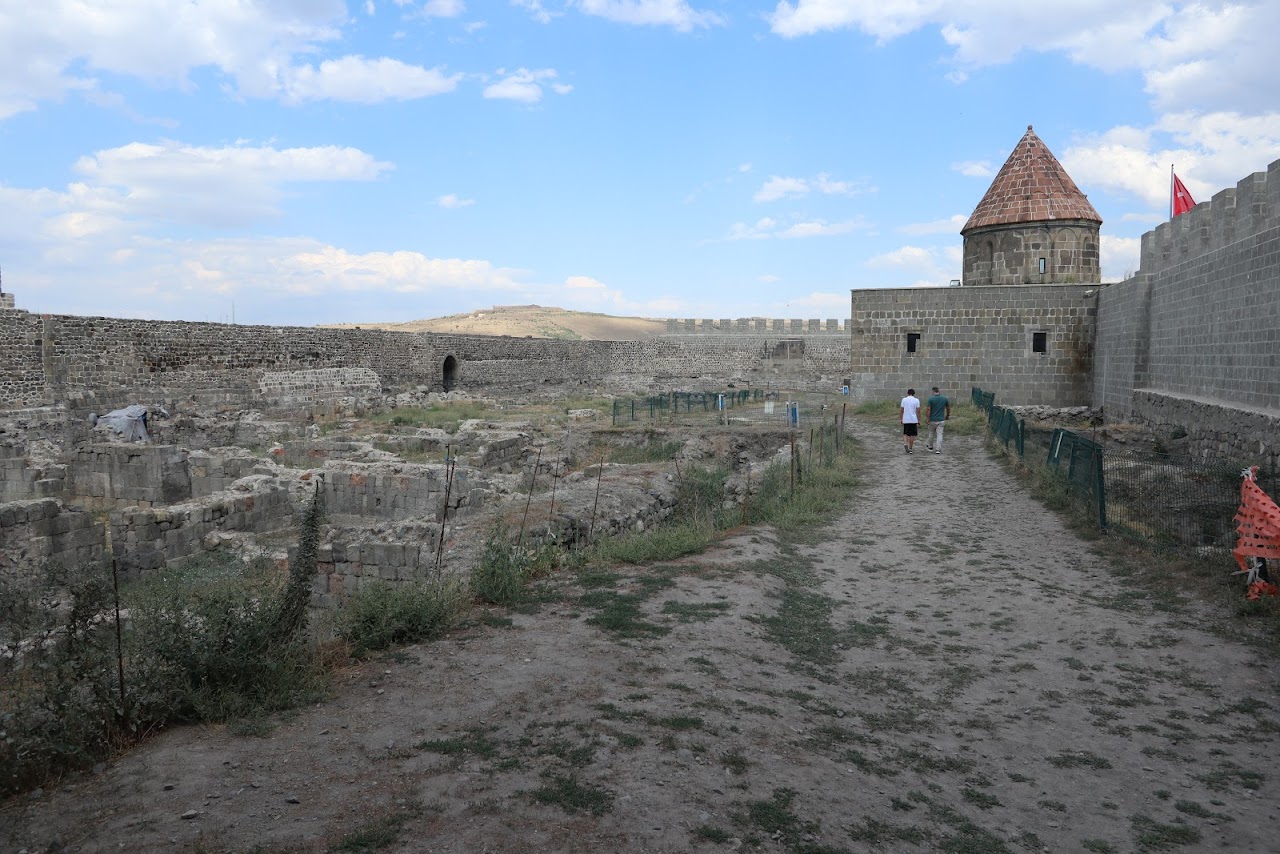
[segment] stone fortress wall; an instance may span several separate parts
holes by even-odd
[[[1109,420],[1133,419],[1160,428],[1187,430],[1192,449],[1209,457],[1274,460],[1280,452],[1280,160],[1257,172],[1143,236],[1140,269],[1133,277],[1100,290],[1092,390],[1094,406],[1104,407]]]
[[[851,313],[853,374],[850,393],[855,401],[901,398],[910,387],[920,393],[937,384],[953,400],[965,400],[974,385],[997,392],[1000,402],[1009,405],[1077,406],[1088,404],[1092,341],[1096,311],[1092,297],[1099,287],[1095,285],[1003,285],[950,288],[853,290]]]

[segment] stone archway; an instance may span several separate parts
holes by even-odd
[[[448,355],[443,362],[442,377],[443,391],[448,392],[453,390],[457,387],[458,377],[458,363],[456,359],[453,355]]]

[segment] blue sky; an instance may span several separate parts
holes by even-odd
[[[35,312],[296,325],[417,319],[519,302],[651,317],[847,317],[850,288],[944,285],[960,275],[961,226],[1030,123],[1102,214],[1103,279],[1116,280],[1137,267],[1139,236],[1167,217],[1170,163],[1199,201],[1280,159],[1279,2],[1084,0],[1054,5],[1013,0],[67,0],[0,0],[0,270],[19,307]]]

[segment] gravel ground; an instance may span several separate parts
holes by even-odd
[[[861,424],[867,482],[835,523],[797,538],[748,528],[706,554],[669,564],[556,577],[525,608],[485,614],[437,643],[408,647],[339,674],[330,701],[288,716],[266,737],[235,736],[222,727],[174,728],[92,773],[0,805],[0,839],[10,851],[374,851],[401,852],[954,851],[1277,851],[1275,805],[1263,794],[1277,760],[1277,669],[1253,649],[1213,631],[1213,608],[1148,595],[1036,503],[972,437],[948,437],[945,454],[905,453],[891,430]]]

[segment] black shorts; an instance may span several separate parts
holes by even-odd
[[[908,436],[918,436],[918,423],[903,423],[903,435]]]

